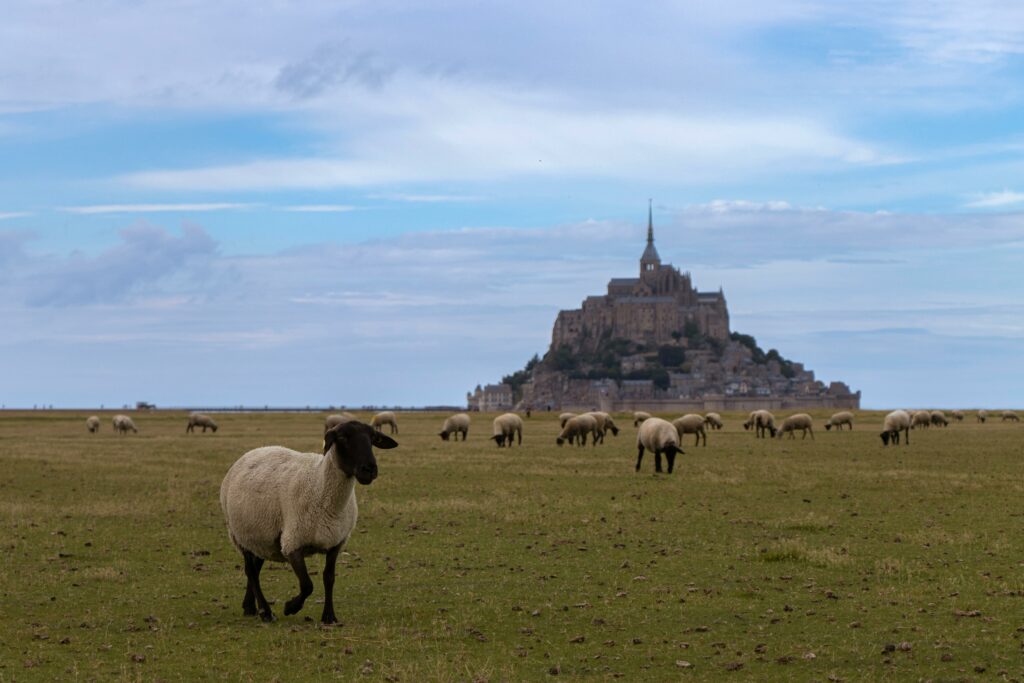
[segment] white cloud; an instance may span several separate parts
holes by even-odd
[[[316,204],[312,205],[297,205],[282,207],[285,211],[305,213],[337,213],[350,212],[358,209],[355,206],[342,204]]]
[[[466,195],[436,194],[376,194],[368,196],[371,199],[376,199],[399,202],[422,203],[447,203],[470,202],[480,201],[484,198],[478,196]]]
[[[197,203],[161,204],[156,203],[152,204],[116,204],[61,207],[59,211],[84,215],[99,214],[136,213],[189,212],[201,212],[239,210],[250,208],[255,205],[242,203]]]
[[[31,212],[26,212],[23,211],[19,212],[0,212],[0,220],[7,220],[26,217],[33,215]]]
[[[1003,191],[979,194],[974,200],[964,205],[973,208],[992,208],[1008,206],[1024,202],[1024,193],[1007,190]]]

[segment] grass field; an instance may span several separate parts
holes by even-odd
[[[817,440],[758,440],[741,428],[742,416],[727,413],[725,431],[710,433],[706,449],[687,443],[673,475],[654,475],[652,458],[635,474],[635,429],[620,417],[621,435],[596,448],[555,447],[556,415],[537,415],[527,420],[524,447],[498,450],[488,439],[491,415],[474,416],[468,443],[440,441],[441,414],[400,414],[399,449],[377,452],[381,476],[371,487],[359,487],[360,522],[340,562],[336,593],[339,627],[318,626],[321,558],[313,558],[315,592],[300,615],[283,617],[283,602],[296,592],[296,579],[284,564],[268,564],[262,583],[279,619],[271,625],[241,615],[245,583],[240,557],[227,539],[218,502],[219,482],[234,459],[253,447],[275,443],[313,452],[321,445],[322,414],[218,414],[219,433],[186,435],[183,413],[135,414],[141,434],[117,437],[105,413],[100,435],[86,433],[83,412],[0,412],[0,513],[4,562],[0,563],[0,681],[60,680],[391,681],[505,681],[577,678],[640,680],[1024,680],[1024,425],[966,422],[913,433],[910,447],[881,447],[881,413],[859,412],[855,432],[816,432]]]

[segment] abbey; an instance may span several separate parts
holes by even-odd
[[[469,409],[496,410],[515,408],[618,411],[642,409],[668,412],[679,411],[778,409],[859,408],[860,392],[853,393],[844,382],[834,381],[827,385],[801,364],[787,359],[774,349],[763,351],[752,336],[732,331],[724,292],[698,292],[689,274],[661,261],[654,243],[653,218],[649,207],[646,246],[640,258],[638,277],[610,279],[605,294],[586,297],[579,309],[560,311],[555,321],[549,350],[500,384],[486,385],[466,395]]]

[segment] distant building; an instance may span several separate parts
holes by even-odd
[[[859,408],[860,392],[853,393],[845,383],[836,381],[826,386],[800,363],[789,361],[773,350],[765,353],[750,336],[732,333],[724,291],[700,292],[694,287],[690,274],[662,262],[654,244],[652,211],[649,207],[646,246],[640,258],[638,278],[611,278],[603,295],[587,296],[579,309],[560,311],[553,325],[551,347],[532,371],[532,378],[514,390],[507,384],[480,386],[466,396],[470,409],[492,411],[529,406],[553,409],[651,410],[678,411],[771,409],[831,407]]]

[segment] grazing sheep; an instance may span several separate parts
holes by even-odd
[[[774,415],[768,411],[763,409],[751,412],[747,420],[744,424],[744,429],[748,430],[754,427],[756,438],[765,438],[769,432],[772,437],[775,437],[777,432]]]
[[[90,433],[95,433],[99,431],[101,423],[99,417],[94,415],[87,418],[86,423],[87,428]]]
[[[370,425],[379,431],[382,431],[382,426],[386,424],[389,425],[389,433],[394,434],[398,433],[398,427],[395,413],[391,411],[383,411],[374,415],[371,419]]]
[[[672,424],[677,431],[681,439],[684,434],[695,434],[695,446],[700,444],[703,436],[703,444],[706,448],[706,439],[705,422],[704,417],[698,414],[688,414],[672,421]]]
[[[930,412],[930,424],[936,426],[940,426],[947,427],[949,422],[945,415],[943,411],[939,410],[935,410]]]
[[[593,416],[597,422],[597,426],[596,441],[603,443],[605,434],[609,431],[613,432],[613,436],[617,436],[619,432],[618,428],[615,424],[613,419],[608,413],[601,411],[592,411],[584,414]]]
[[[685,453],[680,446],[678,433],[674,425],[662,419],[650,417],[641,423],[637,436],[638,455],[635,470],[639,472],[645,448],[653,451],[655,455],[655,468],[657,473],[662,472],[661,461],[661,454],[665,454],[667,462],[667,470],[670,475],[673,471],[676,453]]]
[[[119,414],[112,417],[113,429],[119,434],[126,434],[130,429],[133,433],[137,433],[138,431],[132,419],[128,416]]]
[[[920,410],[913,413],[911,429],[915,429],[919,427],[926,429],[931,425],[931,413],[926,410]]]
[[[186,428],[186,432],[193,432],[196,426],[201,426],[204,434],[209,427],[215,434],[218,428],[218,427],[211,417],[202,413],[191,413],[188,420],[188,424]]]
[[[567,421],[576,415],[575,413],[567,412],[562,412],[559,417],[560,425],[563,429],[565,426]]]
[[[464,413],[457,413],[445,419],[441,432],[439,434],[444,441],[448,441],[453,432],[455,436],[454,440],[458,442],[458,437],[461,432],[464,442],[468,437],[468,431],[470,424],[470,418],[468,414]]]
[[[910,415],[905,410],[897,410],[888,414],[884,420],[883,430],[880,435],[884,445],[888,447],[890,439],[894,445],[898,445],[901,431],[905,432],[906,437],[905,444],[909,446],[909,437],[912,421]]]
[[[848,425],[851,431],[853,428],[853,413],[846,411],[841,411],[833,415],[825,425],[826,431],[829,431],[832,427],[836,427],[838,431],[842,431],[843,425]]]
[[[976,416],[977,422],[981,423],[985,423],[988,417],[988,411],[983,409],[977,411],[977,415]]]
[[[708,412],[704,418],[705,422],[708,427],[715,430],[720,430],[723,428],[724,424],[720,414],[713,412]]]
[[[799,413],[787,417],[783,422],[777,433],[777,438],[781,439],[784,434],[788,433],[790,439],[794,439],[796,430],[802,430],[802,439],[805,439],[809,431],[813,441],[814,439],[812,418],[807,413]]]
[[[287,601],[284,608],[286,616],[297,613],[314,589],[304,559],[311,554],[326,554],[323,579],[325,593],[321,621],[326,624],[336,623],[333,600],[336,560],[341,549],[352,534],[358,515],[354,483],[369,485],[379,474],[372,447],[390,449],[398,446],[395,441],[360,422],[350,421],[332,428],[325,435],[325,453],[302,453],[280,446],[258,447],[242,455],[227,472],[220,489],[220,501],[227,525],[230,540],[243,555],[247,584],[242,606],[244,615],[259,615],[264,622],[274,621],[274,616],[260,586],[259,574],[265,560],[288,562],[299,580],[299,594]]]
[[[648,412],[640,411],[636,411],[633,413],[634,419],[634,427],[637,427],[641,424],[646,420],[651,418],[651,416]]]
[[[961,423],[964,419],[964,412],[961,410],[954,410],[952,414],[954,420]]]
[[[330,429],[340,424],[351,421],[357,421],[357,417],[347,412],[343,412],[340,414],[334,414],[328,415],[325,419],[324,432],[326,433]]]
[[[599,427],[597,418],[591,414],[583,414],[571,418],[567,421],[560,434],[556,439],[556,443],[560,446],[567,441],[571,444],[578,439],[578,446],[586,446],[587,434],[593,435],[592,443],[594,447],[597,445],[599,433]]]
[[[513,413],[505,413],[493,419],[493,436],[491,437],[499,447],[503,447],[507,443],[508,447],[512,447],[513,437],[517,436],[519,445],[522,443],[522,434],[523,424],[521,418],[517,415]]]
[[[1008,421],[1019,422],[1020,420],[1019,416],[1015,412],[1011,410],[1003,410],[1001,417],[1001,421],[1005,422]]]

